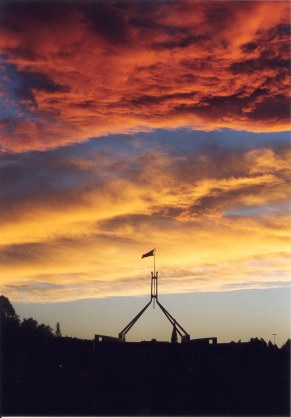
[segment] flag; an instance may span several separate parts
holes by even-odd
[[[150,256],[154,256],[154,253],[155,249],[151,250],[150,252],[143,254],[141,258],[149,257]]]

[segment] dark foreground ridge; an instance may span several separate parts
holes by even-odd
[[[1,329],[2,363],[3,367],[1,415],[26,416],[205,416],[289,416],[290,360],[290,339],[280,350],[276,345],[254,338],[245,343],[214,344],[202,341],[184,344],[158,342],[154,340],[149,342],[133,343],[106,341],[96,343],[94,349],[91,341],[60,336],[60,330],[54,334],[46,325],[39,325],[31,318],[20,322],[11,305],[12,311],[4,307],[2,302],[1,311]]]

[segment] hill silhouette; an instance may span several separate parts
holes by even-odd
[[[195,344],[160,343],[155,341],[137,343],[107,342],[93,345],[91,340],[62,337],[59,323],[55,332],[47,325],[39,324],[32,318],[20,321],[11,304],[5,296],[0,296],[0,305],[2,362],[2,396],[1,415],[26,416],[207,416],[289,416],[290,360],[290,339],[280,350],[277,346],[255,337],[246,343],[215,344],[211,345]]]

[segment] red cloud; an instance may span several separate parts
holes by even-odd
[[[118,132],[126,132],[163,127],[187,126],[192,128],[213,129],[223,127],[256,131],[270,131],[287,129],[289,117],[288,86],[289,54],[289,34],[287,26],[290,6],[288,2],[277,2],[275,8],[272,2],[198,2],[185,0],[166,2],[80,2],[74,6],[69,2],[33,2],[7,1],[2,4],[2,22],[0,32],[2,56],[4,118],[1,125],[1,142],[4,149],[11,151],[54,148],[72,142],[82,141],[89,137]]]

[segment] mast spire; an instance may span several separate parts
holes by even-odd
[[[158,271],[156,271],[156,263],[155,254],[156,250],[155,248],[147,253],[143,254],[141,258],[152,256],[154,257],[154,268],[151,274],[151,295],[150,300],[145,306],[129,323],[119,334],[119,338],[121,341],[125,341],[125,337],[127,333],[133,326],[153,301],[153,306],[155,306],[155,301],[173,327],[172,337],[171,340],[173,343],[177,341],[177,333],[181,338],[181,342],[184,343],[190,341],[190,336],[185,330],[158,300]]]

